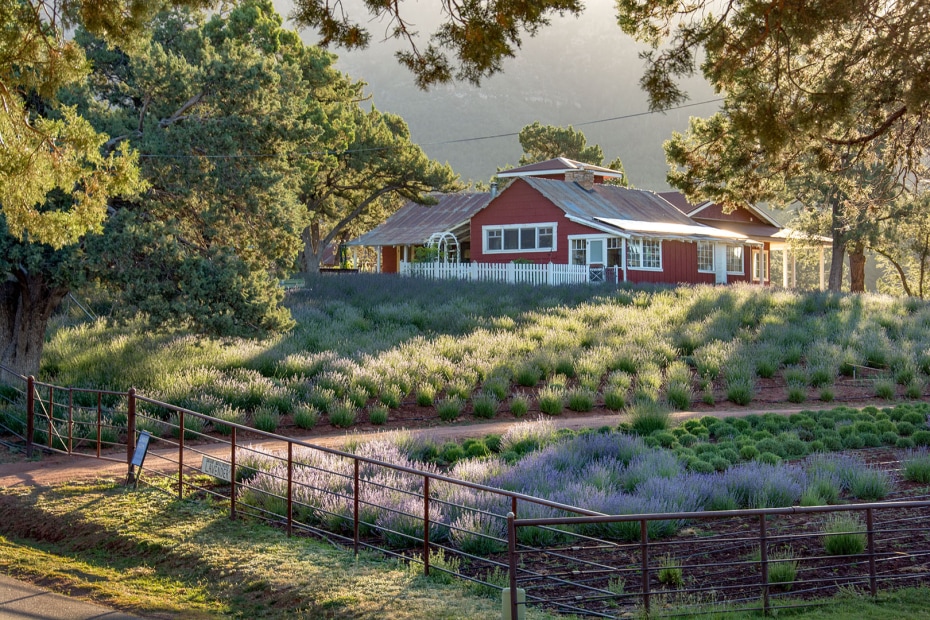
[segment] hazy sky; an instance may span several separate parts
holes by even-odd
[[[712,114],[718,104],[709,104],[672,112],[595,123],[591,122],[647,112],[646,98],[637,84],[643,69],[638,53],[641,48],[618,28],[611,0],[592,0],[581,17],[554,18],[553,25],[536,37],[526,39],[516,58],[506,61],[504,73],[482,82],[481,87],[459,84],[436,87],[427,92],[416,89],[412,75],[398,64],[392,54],[398,43],[381,41],[385,27],[377,22],[369,23],[373,42],[368,50],[350,53],[337,48],[332,50],[340,56],[338,67],[352,77],[367,82],[374,103],[379,109],[400,114],[408,123],[413,138],[433,158],[449,162],[464,179],[488,180],[499,167],[517,162],[521,152],[516,136],[464,141],[460,140],[515,133],[534,121],[563,126],[572,125],[584,132],[589,142],[601,145],[607,161],[620,156],[634,185],[655,190],[668,189],[664,181],[666,166],[661,146],[674,130],[685,131],[689,115],[706,116]],[[429,3],[407,1],[403,4],[425,32],[429,32]],[[693,103],[717,98],[705,82],[695,78],[688,83]],[[313,32],[305,31],[300,34],[309,44],[317,40]],[[290,6],[279,0],[278,9],[287,16]],[[362,11],[356,14],[368,21]]]

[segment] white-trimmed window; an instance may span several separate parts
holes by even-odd
[[[715,272],[714,251],[714,243],[707,241],[697,241],[697,267],[699,272]]]
[[[727,245],[727,260],[726,258],[727,273],[732,274],[743,274],[745,269],[743,256],[743,246],[739,245]]]
[[[622,267],[622,254],[623,240],[618,237],[609,237],[607,240],[607,267]]]
[[[752,252],[753,266],[753,280],[765,282],[769,280],[768,265],[768,251],[760,251],[756,250]]]
[[[549,252],[556,250],[556,223],[548,223],[544,224],[496,226],[483,226],[484,246],[486,253],[497,253],[539,251]]]
[[[627,267],[631,269],[656,270],[662,270],[661,253],[661,240],[649,238],[631,238],[627,243]]]

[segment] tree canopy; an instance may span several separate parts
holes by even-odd
[[[526,165],[560,157],[599,166],[603,166],[604,154],[599,144],[588,145],[584,133],[570,126],[566,128],[542,124],[538,121],[523,127],[519,134],[519,139],[523,152],[518,165]],[[618,156],[605,166],[624,174],[620,184],[629,185],[622,162]]]
[[[127,48],[142,44],[145,38],[144,24],[168,2],[164,0],[116,0],[104,3],[75,0],[0,0],[0,129],[0,207],[6,219],[5,230],[19,238],[26,236],[57,247],[75,242],[88,231],[99,231],[106,216],[106,207],[109,197],[139,190],[137,166],[130,151],[119,149],[102,156],[99,146],[108,140],[71,108],[60,105],[55,99],[56,92],[64,86],[80,83],[90,69],[82,49],[64,33],[79,24],[109,41]],[[56,208],[50,209],[45,197],[54,194],[69,195],[70,201],[55,200]],[[207,4],[199,0],[171,0],[175,4]]]

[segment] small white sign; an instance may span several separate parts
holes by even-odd
[[[231,468],[230,463],[220,460],[205,456],[202,459],[201,469],[204,473],[215,477],[225,481],[231,481]]]

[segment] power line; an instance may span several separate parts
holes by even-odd
[[[315,157],[390,150],[400,147],[388,146],[378,147],[350,149],[339,151],[328,150],[318,151],[303,151],[287,153],[225,154],[216,155],[202,154],[139,154],[140,159],[260,159],[282,157]],[[570,125],[579,127],[628,119],[679,110],[720,102],[724,100],[723,97],[709,100],[680,105],[653,111],[646,111],[584,122]],[[425,143],[418,145],[422,147],[440,146],[520,136],[518,131],[505,133]]]

